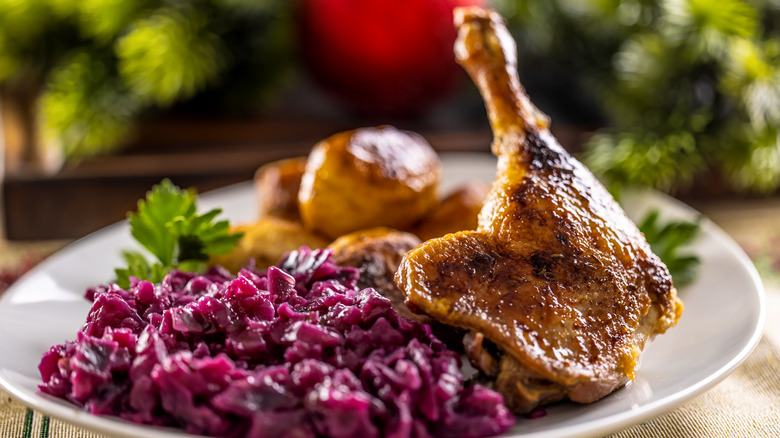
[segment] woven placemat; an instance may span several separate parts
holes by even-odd
[[[777,348],[765,336],[756,349],[738,369],[713,389],[666,414],[611,435],[610,438],[636,438],[640,437],[667,438],[696,437],[780,437],[780,355]],[[41,414],[12,399],[8,394],[0,390],[0,437],[9,438],[103,438],[104,435],[96,434]]]
[[[780,226],[777,219],[780,215],[780,203],[761,203],[756,207],[735,209],[727,204],[705,212],[739,242],[755,262],[766,285],[768,318],[763,337],[753,353],[727,378],[712,389],[669,412],[642,423],[611,434],[611,438],[751,437],[780,438],[780,318],[775,317],[780,314]],[[87,431],[56,419],[52,419],[21,404],[4,391],[0,389],[0,438],[101,438],[105,436]],[[35,246],[36,250],[44,253],[62,247],[62,242],[47,246]],[[33,252],[32,260],[39,259],[40,253]],[[17,256],[15,260],[25,263],[26,258]],[[12,250],[20,251],[24,246],[16,246]],[[14,268],[18,273],[24,269]]]

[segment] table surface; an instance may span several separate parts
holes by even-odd
[[[719,225],[738,242],[756,264],[766,288],[768,317],[763,337],[755,350],[737,370],[714,388],[681,406],[661,416],[610,435],[617,437],[780,437],[780,319],[771,317],[780,314],[780,198],[750,200],[690,201],[692,205]],[[0,390],[0,437],[96,438],[101,436],[78,428],[30,409]],[[0,267],[8,269],[25,263],[29,264],[62,247],[67,241],[39,242],[7,242],[0,240]]]

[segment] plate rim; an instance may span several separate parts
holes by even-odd
[[[619,413],[551,430],[543,430],[526,433],[507,432],[503,437],[542,438],[596,436],[622,429],[670,411],[717,385],[739,367],[756,348],[762,338],[766,319],[766,298],[763,283],[757,270],[746,254],[732,238],[714,222],[680,200],[655,190],[640,190],[689,214],[696,214],[702,217],[702,226],[738,260],[741,269],[747,273],[756,294],[758,317],[753,325],[751,334],[740,350],[719,368],[694,384],[652,402],[637,409],[628,409]],[[36,391],[32,394],[24,388],[18,387],[6,370],[0,367],[0,385],[7,393],[27,407],[70,424],[110,436],[162,438],[195,436],[183,431],[133,423],[116,417],[93,415],[57,398]],[[94,240],[118,231],[126,226],[126,219],[100,229],[70,243],[40,263],[24,275],[0,297],[0,310],[17,294],[26,279],[43,272],[60,258],[85,245],[91,245]],[[213,205],[225,193],[239,193],[252,187],[250,181],[230,185],[201,194],[199,199]],[[491,155],[484,153],[453,152],[441,153],[442,161],[457,159],[485,159]]]

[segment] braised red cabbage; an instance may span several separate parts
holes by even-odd
[[[216,266],[203,275],[173,271],[158,285],[136,279],[126,291],[113,284],[90,289],[85,296],[94,303],[76,340],[52,347],[40,360],[41,391],[70,401],[95,414],[117,416],[132,422],[183,429],[189,433],[223,437],[479,437],[502,433],[516,421],[497,393],[479,385],[465,385],[458,355],[445,347],[425,325],[399,317],[387,300],[372,289],[357,290],[358,270],[333,265],[329,251],[300,249],[266,271],[247,267],[235,276]]]

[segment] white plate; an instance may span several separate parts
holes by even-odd
[[[591,405],[561,404],[549,407],[547,416],[533,420],[520,419],[508,435],[516,437],[552,437],[601,435],[639,422],[662,413],[703,392],[723,379],[745,359],[760,339],[764,320],[764,300],[761,282],[752,264],[738,246],[712,222],[703,219],[701,236],[691,249],[703,259],[697,282],[679,292],[686,306],[678,326],[648,345],[636,382]],[[89,415],[64,402],[38,393],[39,375],[37,366],[42,355],[49,347],[74,338],[91,305],[81,297],[87,287],[111,280],[114,266],[120,266],[119,249],[133,246],[124,222],[97,232],[69,246],[43,262],[6,292],[0,301],[0,385],[24,403],[44,413],[92,430],[119,437],[167,438],[186,435],[168,430],[130,424],[119,420]],[[229,218],[236,222],[252,220],[255,216],[255,199],[251,184],[246,183],[209,193],[200,198],[203,210],[221,206]],[[495,160],[487,155],[451,154],[443,157],[445,168],[445,189],[469,179],[493,180]],[[660,208],[665,217],[696,218],[696,212],[668,197],[655,193],[641,193],[626,200],[626,210],[635,219],[651,208]]]

